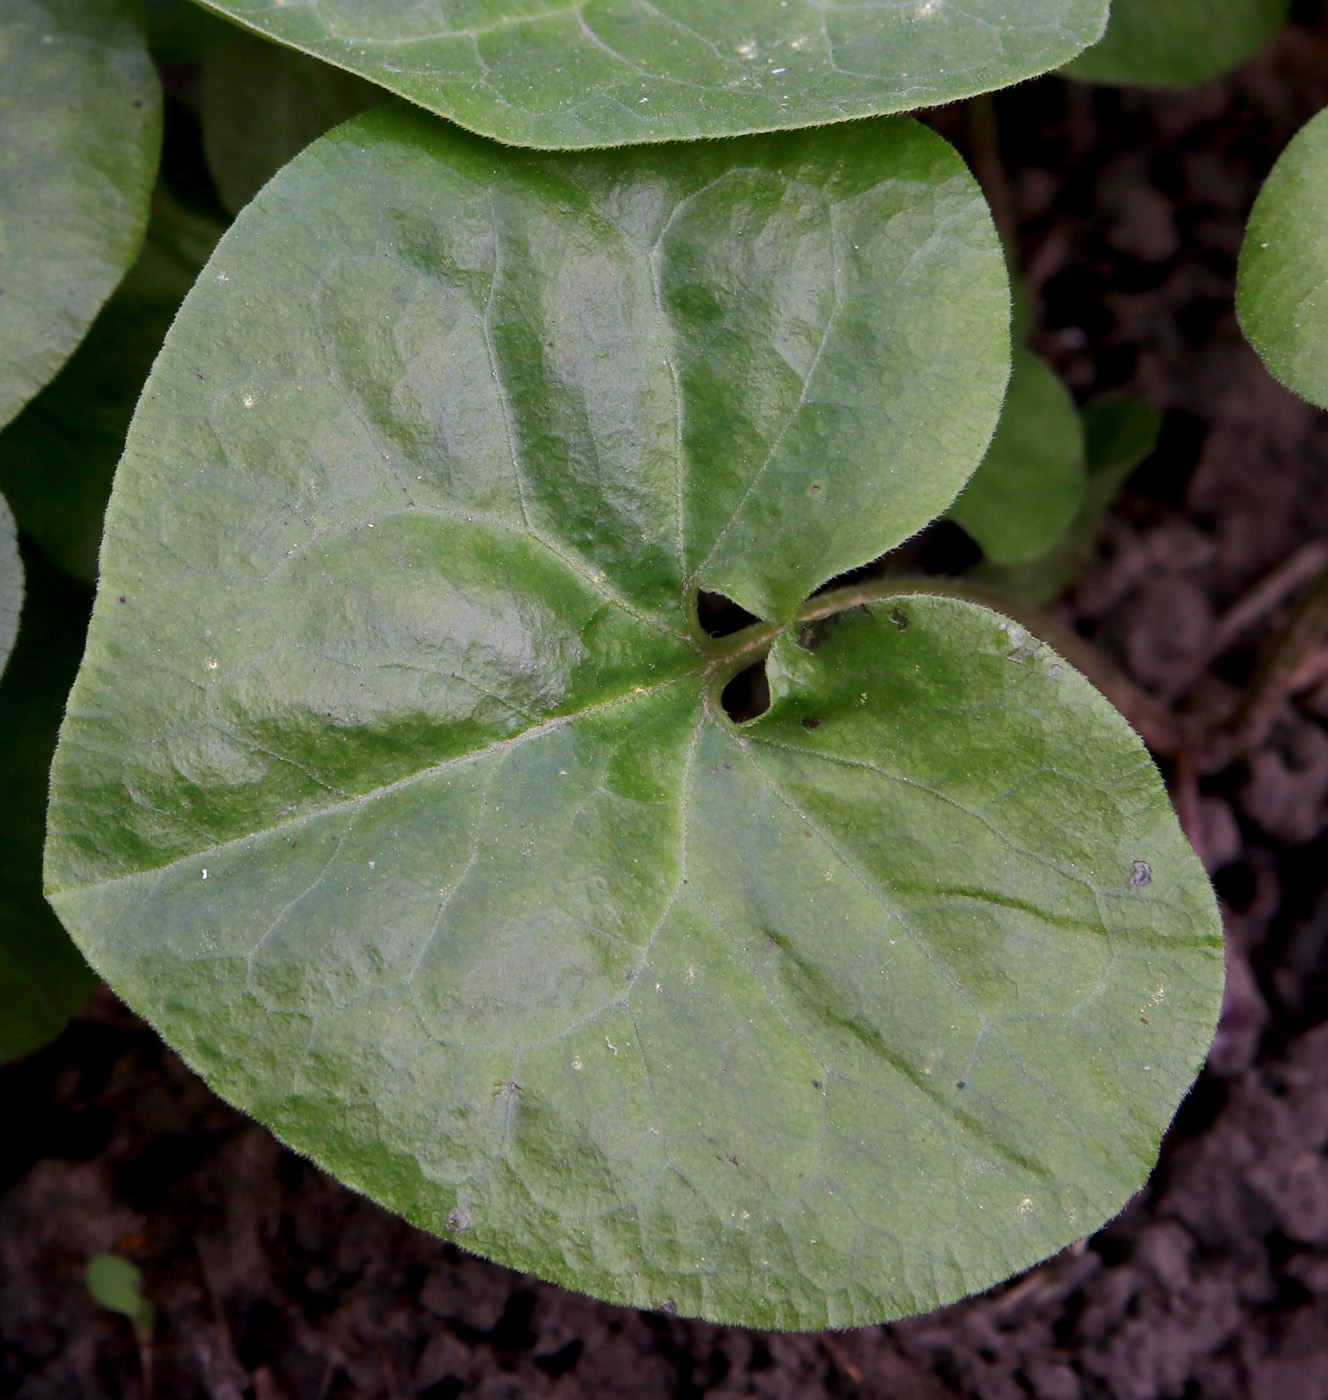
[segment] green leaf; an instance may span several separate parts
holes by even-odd
[[[0,434],[0,487],[10,496],[20,523],[64,569],[90,582],[96,582],[103,513],[130,419],[151,365],[180,304],[222,232],[222,224],[184,210],[160,187],[156,192],[147,236],[138,260],[102,310],[89,333],[54,380]]]
[[[1090,406],[1083,415],[1087,473],[1078,510],[1063,534],[1044,552],[1020,563],[998,564],[989,559],[980,560],[967,574],[1016,601],[1033,606],[1043,606],[1061,595],[1073,582],[1091,552],[1100,522],[1126,481],[1156,446],[1163,415],[1154,407],[1137,399]]]
[[[134,0],[7,0],[0,13],[0,427],[52,377],[84,335],[95,314],[133,260],[143,236],[160,140],[161,94],[143,39],[141,14]]]
[[[150,1334],[153,1326],[154,1316],[153,1304],[142,1296],[142,1274],[132,1262],[119,1255],[101,1254],[88,1261],[85,1273],[87,1285],[93,1297],[102,1307],[123,1315],[133,1322],[137,1331]]]
[[[1048,364],[1033,352],[1016,345],[1008,393],[1000,421],[984,460],[951,510],[950,515],[979,543],[988,559],[1001,564],[1021,563],[1043,552],[1066,530],[1084,496],[1084,429],[1072,397]]]
[[[1221,992],[1221,942],[1212,896],[1138,739],[1084,681],[1005,620],[962,601],[805,594],[943,510],[986,447],[1006,379],[1008,300],[996,235],[972,180],[939,137],[898,118],[821,133],[555,159],[492,148],[397,108],[344,125],[288,165],[238,219],[188,298],[147,387],[114,490],[95,620],[54,771],[47,886],[92,963],[223,1093],[357,1189],[486,1255],[609,1299],[764,1326],[835,1327],[896,1316],[981,1288],[1095,1228],[1136,1190],[1209,1038]],[[771,648],[769,713],[737,729],[720,704],[726,683]],[[695,588],[721,590],[768,620],[715,640],[695,620]]]
[[[0,676],[4,672],[17,632],[24,594],[24,573],[19,553],[13,516],[6,501],[0,495]]]
[[[361,75],[473,131],[513,144],[546,149],[620,145],[806,127],[934,105],[1013,83],[1062,64],[1100,36],[1108,0],[966,0],[923,0],[905,5],[883,0],[830,8],[810,0],[587,0],[570,6],[561,0],[470,0],[464,4],[420,6],[413,0],[322,0],[316,5],[273,5],[270,0],[208,0],[212,7],[275,40]]]
[[[209,167],[224,207],[235,215],[282,166],[328,130],[384,100],[383,90],[343,70],[244,33],[237,33],[231,41],[210,53],[204,65],[201,104],[205,149]]]
[[[1185,85],[1205,83],[1253,57],[1287,20],[1291,0],[1222,0],[1219,7],[1210,0],[1112,0],[1110,19],[1104,39],[1064,67],[1065,75],[1096,83],[1143,85]]]
[[[1240,257],[1237,308],[1242,328],[1271,371],[1284,385],[1321,407],[1328,407],[1328,112],[1321,112],[1296,135],[1277,161],[1253,208]]]
[[[66,700],[80,661],[89,603],[88,591],[63,575],[34,550],[27,554],[28,585],[18,638],[0,686],[0,734],[5,748],[0,766],[0,1063],[26,1053],[52,1039],[94,988],[95,978],[43,897],[41,863],[50,764]]]

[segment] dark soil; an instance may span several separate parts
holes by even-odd
[[[11,1130],[0,1151],[0,1396],[139,1397],[147,1359],[160,1397],[335,1397],[819,1396],[1168,1400],[1328,1400],[1328,653],[1311,661],[1257,750],[1235,758],[1203,737],[1229,709],[1302,588],[1328,558],[1328,420],[1275,385],[1239,335],[1232,304],[1236,259],[1249,206],[1272,161],[1299,124],[1328,102],[1328,20],[1309,7],[1270,52],[1236,76],[1192,93],[1102,92],[1043,79],[997,98],[1011,196],[1041,349],[1085,402],[1131,392],[1166,410],[1162,441],[1107,521],[1096,557],[1058,610],[1148,692],[1188,717],[1200,739],[1166,765],[1182,815],[1225,900],[1230,948],[1227,1011],[1206,1072],[1182,1109],[1151,1185],[1104,1231],[994,1292],[907,1323],[836,1334],[759,1334],[606,1306],[481,1261],[416,1231],[332,1181],[218,1100],[142,1025],[102,992],[56,1043],[0,1074]],[[129,1323],[93,1304],[82,1279],[87,1258],[117,1250],[139,1263],[158,1314],[152,1357],[140,1357]],[[940,571],[965,563],[954,533],[938,529],[922,552]],[[934,124],[963,145],[968,113],[960,107],[933,114]]]

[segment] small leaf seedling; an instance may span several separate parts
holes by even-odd
[[[153,1337],[155,1325],[155,1307],[143,1294],[141,1272],[131,1261],[118,1254],[101,1254],[88,1261],[85,1274],[88,1289],[97,1303],[108,1310],[122,1315],[132,1324],[139,1351],[145,1400],[150,1400],[153,1393]]]

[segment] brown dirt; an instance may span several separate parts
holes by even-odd
[[[0,1152],[0,1396],[141,1396],[141,1361],[128,1323],[94,1305],[81,1279],[89,1255],[116,1249],[138,1261],[159,1314],[153,1354],[157,1396],[225,1400],[583,1396],[903,1397],[1328,1400],[1328,685],[1311,674],[1276,712],[1263,746],[1240,757],[1205,737],[1229,709],[1328,543],[1328,419],[1275,385],[1239,335],[1232,308],[1235,263],[1247,210],[1272,160],[1301,122],[1328,102],[1328,21],[1311,6],[1271,51],[1235,77],[1190,94],[1093,91],[1043,79],[997,99],[1027,279],[1038,316],[1036,342],[1085,401],[1130,391],[1167,411],[1162,441],[1106,523],[1096,556],[1059,610],[1145,689],[1188,717],[1199,740],[1168,769],[1183,817],[1224,898],[1230,944],[1227,1008],[1208,1069],[1180,1112],[1151,1185],[1104,1231],[1010,1284],[925,1318],[841,1334],[761,1334],[610,1307],[509,1272],[414,1230],[334,1182],[216,1099],[149,1031],[103,992],[53,1046],[0,1073],[12,1133]],[[937,568],[955,568],[957,541],[942,528],[928,545]],[[952,108],[932,120],[962,144],[966,113]],[[1293,558],[1284,586],[1250,591]]]

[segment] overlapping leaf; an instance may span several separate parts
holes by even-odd
[[[914,1311],[982,1286],[1082,1235],[1120,1207],[1151,1166],[1159,1135],[1206,1047],[1221,987],[1221,947],[1211,895],[1140,743],[1084,681],[1003,618],[953,599],[807,593],[906,536],[948,505],[986,449],[1007,375],[1008,300],[998,243],[975,185],[940,139],[901,119],[818,133],[557,159],[497,150],[397,108],[353,121],[299,156],[243,213],[188,298],[148,384],[112,498],[96,617],[55,766],[48,873],[52,899],[94,964],[228,1096],[358,1188],[470,1248],[608,1298],[769,1326],[849,1325]],[[726,681],[770,650],[770,711],[735,727],[719,704]],[[719,640],[697,626],[695,590],[720,590],[766,620]]]
[[[88,590],[64,576],[34,551],[28,558],[28,587],[18,639],[0,684],[0,878],[0,1063],[31,1051],[55,1036],[95,985],[93,974],[43,897],[41,868],[49,769],[67,695],[78,666],[90,600]]]
[[[1183,85],[1204,83],[1248,60],[1263,47],[1286,21],[1290,0],[1223,0],[1216,6],[1212,0],[1112,0],[1110,19],[1104,39],[1067,65],[1066,74],[1089,81],[1114,84]]]
[[[133,260],[142,239],[156,164],[160,130],[160,90],[144,43],[141,14],[133,0],[7,0],[0,12],[0,427],[52,377],[83,336],[95,314]]]
[[[179,306],[223,229],[219,222],[184,210],[167,192],[158,189],[147,236],[139,258],[99,314],[90,332],[53,381],[0,434],[0,487],[9,495],[21,524],[64,569],[95,584],[103,514],[129,422],[147,374]]]
[[[1252,212],[1240,258],[1238,308],[1242,328],[1278,380],[1314,403],[1328,408],[1328,111],[1309,121],[1283,152],[1262,190]]]
[[[998,564],[1019,564],[1045,551],[1067,529],[1083,498],[1085,486],[1083,427],[1074,401],[1051,367],[1033,352],[1016,345],[1006,404],[986,457],[951,510],[951,516],[978,542],[987,558]]]
[[[1100,36],[1108,0],[967,0],[873,0],[837,7],[804,0],[468,0],[465,4],[420,6],[412,0],[319,0],[299,5],[272,5],[269,0],[207,0],[212,7],[270,37],[351,70],[472,130],[511,143],[545,149],[619,145],[805,127],[940,103],[1015,82],[1063,63]]]

